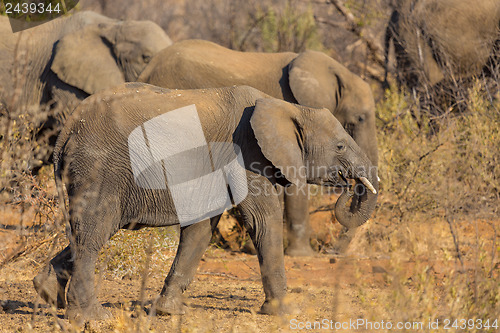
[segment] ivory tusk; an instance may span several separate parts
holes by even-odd
[[[373,186],[369,181],[368,179],[364,177],[360,177],[359,180],[374,194],[378,193],[377,192],[376,190]]]

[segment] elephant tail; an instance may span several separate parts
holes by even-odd
[[[55,183],[58,195],[59,201],[59,207],[63,214],[64,221],[66,225],[66,232],[69,239],[70,239],[71,232],[69,215],[68,211],[66,207],[66,203],[63,182],[63,160],[63,153],[66,143],[62,144],[62,142],[67,142],[67,140],[63,140],[63,133],[62,131],[58,138],[53,154],[54,172]]]

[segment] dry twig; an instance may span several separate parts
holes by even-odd
[[[383,51],[377,44],[375,40],[364,31],[360,27],[356,22],[358,21],[349,9],[345,7],[342,1],[338,0],[329,0],[330,3],[343,15],[347,22],[346,29],[350,31],[359,37],[367,46],[369,52],[373,61],[384,68],[385,65],[383,56]],[[333,23],[325,22],[326,24],[333,25]]]

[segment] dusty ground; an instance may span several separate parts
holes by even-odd
[[[371,221],[357,231],[349,242],[339,237],[340,228],[329,211],[311,214],[316,247],[323,251],[316,256],[299,258],[285,257],[286,272],[288,281],[288,299],[292,313],[281,317],[275,317],[256,314],[264,299],[256,256],[213,246],[206,253],[199,267],[197,275],[185,294],[188,310],[185,316],[151,316],[151,304],[162,288],[163,280],[175,253],[175,245],[164,249],[158,246],[153,257],[143,294],[140,287],[144,276],[138,269],[125,273],[115,265],[126,260],[126,266],[144,265],[144,255],[130,255],[130,247],[146,235],[128,231],[117,236],[103,252],[97,276],[98,300],[115,315],[113,320],[87,323],[85,327],[75,327],[64,318],[64,311],[50,308],[39,299],[32,285],[32,279],[45,263],[47,252],[64,246],[65,238],[49,232],[41,239],[29,236],[43,230],[43,226],[33,222],[34,212],[26,211],[22,229],[19,228],[19,209],[5,209],[1,212],[0,245],[0,263],[7,262],[0,266],[0,332],[40,332],[57,331],[114,332],[275,332],[296,332],[299,326],[316,321],[323,323],[347,322],[360,319],[389,321],[404,318],[412,321],[411,313],[421,313],[427,299],[413,299],[412,293],[419,295],[423,279],[434,285],[436,292],[431,296],[437,299],[444,297],[446,290],[444,282],[455,269],[469,271],[478,263],[465,252],[473,253],[478,235],[482,235],[482,248],[493,250],[493,267],[491,279],[498,282],[499,269],[498,256],[500,239],[493,229],[499,225],[498,221],[465,222],[457,225],[464,265],[453,255],[445,256],[441,254],[453,250],[453,242],[447,224],[417,223],[411,226],[392,226]],[[410,301],[412,309],[399,309],[397,304],[389,304],[392,298],[405,306]],[[398,293],[409,295],[407,300],[390,296]],[[346,329],[341,331],[370,332],[374,330],[360,328],[356,330]],[[378,234],[388,232],[386,239]],[[430,311],[446,311],[445,307]],[[317,208],[325,202],[315,202]],[[431,330],[406,330],[412,332]]]
[[[289,291],[288,300],[291,304],[292,314],[281,317],[273,317],[255,314],[264,299],[256,256],[213,248],[208,251],[200,265],[197,276],[185,294],[189,312],[184,316],[149,316],[152,301],[158,294],[162,287],[164,275],[153,270],[147,278],[143,304],[141,308],[141,277],[113,278],[106,274],[98,276],[99,301],[114,314],[114,319],[106,322],[92,322],[85,327],[85,332],[108,332],[145,331],[150,330],[158,332],[222,332],[226,331],[243,332],[298,331],[293,329],[299,323],[327,320],[333,320],[341,322],[363,318],[370,319],[371,312],[366,306],[371,302],[378,302],[375,296],[372,300],[361,299],[367,295],[361,291],[367,289],[372,296],[394,291],[388,282],[395,269],[389,258],[381,257],[319,255],[315,257],[297,258],[285,257]],[[28,258],[22,258],[2,268],[0,282],[1,307],[0,316],[0,332],[29,331],[43,332],[75,329],[64,318],[64,310],[55,310],[40,302],[30,281],[40,268],[40,263]],[[416,262],[412,261],[399,262],[397,271],[404,274],[404,279],[411,282],[415,277]],[[438,281],[443,278],[443,261],[424,262],[429,268],[428,273]]]
[[[387,288],[384,278],[389,268],[387,259],[344,257],[323,255],[318,257],[296,258],[286,257],[286,268],[289,291],[288,300],[292,307],[292,314],[284,317],[273,317],[255,314],[264,299],[260,279],[258,263],[256,256],[213,249],[207,253],[200,266],[196,278],[186,293],[188,312],[184,317],[145,317],[140,321],[136,318],[130,319],[138,315],[131,306],[140,304],[140,279],[119,279],[105,278],[99,281],[99,300],[115,315],[115,320],[90,324],[93,329],[104,332],[121,331],[127,325],[147,325],[158,332],[171,331],[180,327],[182,331],[250,331],[265,332],[281,330],[291,330],[291,320],[295,319],[302,322],[326,319],[341,321],[365,317],[356,294],[360,287],[359,276],[363,278],[363,284],[375,289]],[[43,304],[38,304],[39,300],[32,286],[31,280],[36,272],[34,263],[31,269],[17,270],[15,264],[3,269],[9,271],[7,279],[3,276],[0,280],[3,313],[0,313],[1,332],[10,332],[32,328],[36,331],[44,332],[60,325],[67,328],[68,323],[63,318],[64,313],[61,309],[56,311]],[[146,316],[151,306],[151,300],[158,295],[163,283],[163,276],[154,273],[148,277],[145,298],[145,311],[140,314]],[[39,308],[36,315],[32,315],[35,307]]]
[[[383,260],[358,260],[351,258],[341,258],[333,259],[328,257],[308,258],[287,258],[286,263],[289,291],[289,300],[295,313],[282,319],[255,314],[264,299],[262,290],[257,259],[252,255],[228,253],[222,250],[214,250],[204,258],[199,268],[197,277],[186,293],[187,315],[183,317],[146,317],[141,325],[148,323],[152,329],[160,332],[167,331],[182,327],[182,331],[254,331],[266,332],[288,327],[290,319],[296,318],[301,321],[314,320],[318,318],[338,319],[353,317],[361,317],[361,313],[355,310],[357,301],[352,291],[357,287],[353,276],[360,274],[367,276],[378,288],[383,286]],[[12,266],[10,274],[17,277],[16,281],[2,278],[0,282],[4,312],[0,314],[1,332],[10,332],[31,327],[36,331],[45,332],[55,325],[66,325],[62,310],[55,311],[40,303],[38,313],[33,317],[33,310],[39,301],[30,281],[36,272],[32,271],[16,271]],[[99,300],[113,313],[116,319],[106,323],[95,323],[91,326],[102,332],[112,331],[129,324],[139,324],[139,319],[131,320],[129,316],[136,316],[130,305],[140,303],[140,280],[122,280],[106,278],[100,282]],[[148,278],[144,316],[149,311],[152,299],[157,296],[162,286],[164,277],[154,274]]]

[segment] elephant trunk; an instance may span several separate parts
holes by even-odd
[[[356,182],[352,190],[347,188],[338,199],[335,208],[335,215],[340,224],[350,229],[355,228],[363,224],[368,220],[376,206],[379,184],[377,176],[373,171],[368,179],[366,176],[360,173],[356,174],[352,177]]]

